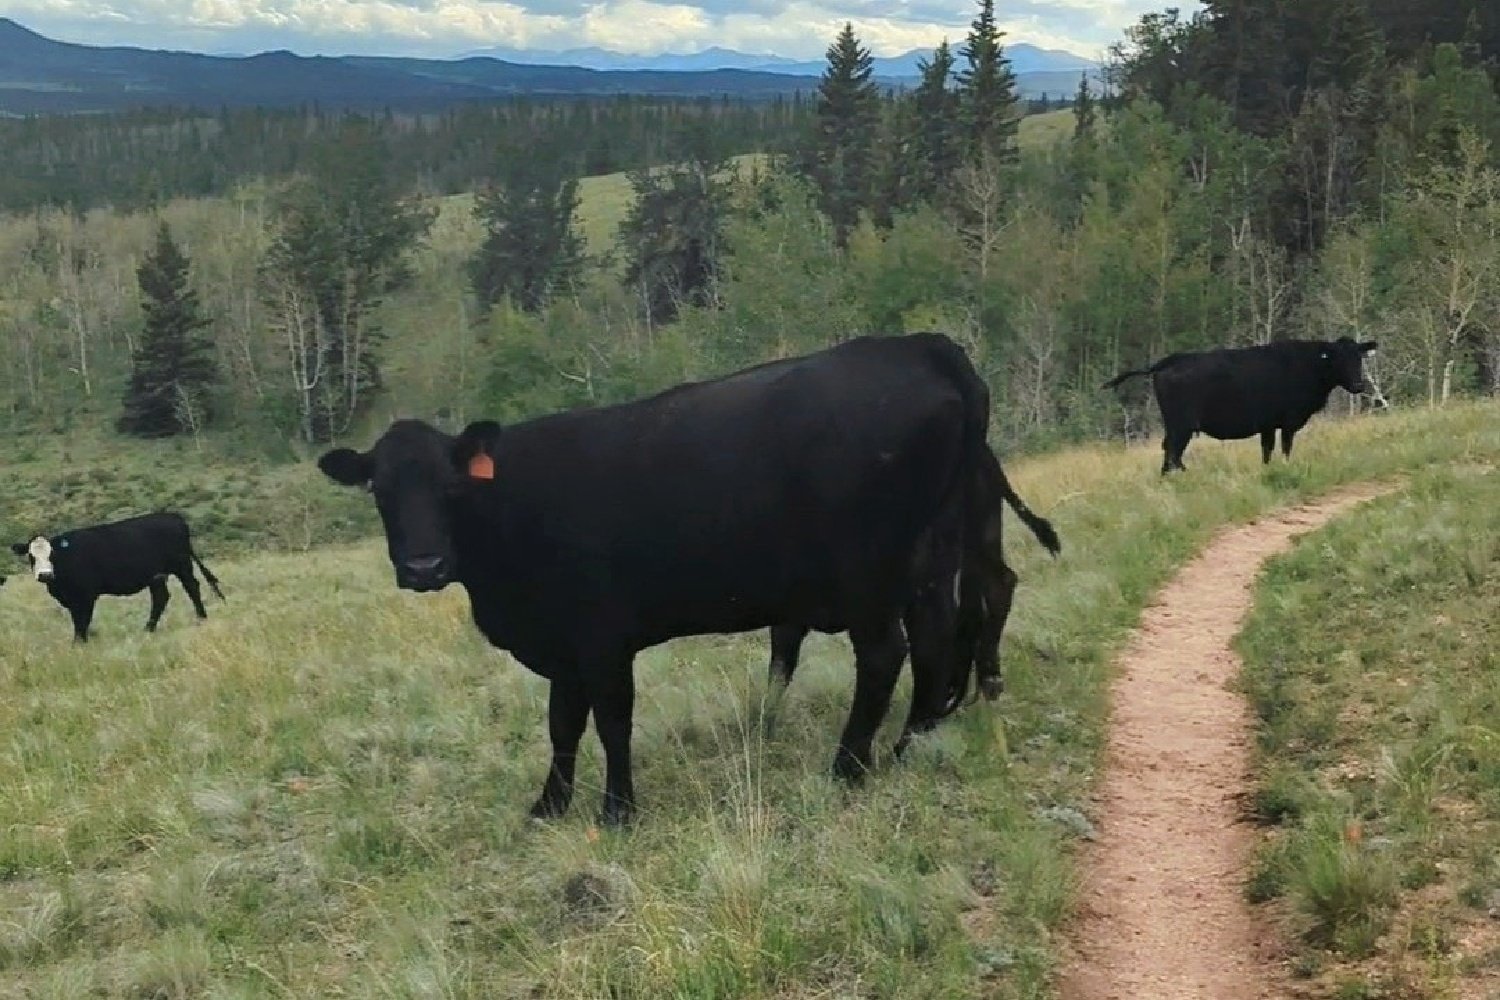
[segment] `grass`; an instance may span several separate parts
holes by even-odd
[[[11,439],[4,458],[5,475],[0,478],[0,545],[25,540],[42,531],[55,531],[163,509],[179,510],[190,520],[199,554],[214,568],[224,556],[265,550],[300,551],[317,544],[367,537],[378,525],[363,497],[328,493],[323,477],[309,461],[290,464],[237,448],[224,436],[205,437],[202,448],[187,440],[152,442],[79,434],[69,436],[30,434]]]
[[[1261,720],[1262,812],[1279,823],[1261,855],[1253,886],[1261,898],[1280,897],[1307,946],[1301,960],[1326,995],[1448,997],[1465,982],[1500,990],[1500,937],[1492,918],[1500,912],[1500,524],[1500,479],[1491,460],[1416,471],[1407,489],[1336,523],[1269,567],[1241,644],[1247,659],[1246,683]]]
[[[1009,550],[1023,579],[1003,655],[1009,690],[998,705],[971,708],[849,794],[825,776],[851,691],[848,655],[842,639],[813,640],[772,740],[760,730],[766,652],[762,635],[681,640],[640,656],[635,749],[642,817],[629,833],[594,828],[602,765],[594,737],[586,737],[578,799],[566,820],[538,827],[523,815],[546,769],[545,685],[481,642],[459,592],[423,597],[397,592],[378,541],[329,546],[301,554],[254,553],[216,566],[231,597],[195,626],[177,595],[157,636],[144,636],[145,598],[102,601],[91,646],[71,646],[65,617],[32,582],[13,579],[0,602],[0,997],[156,996],[563,997],[1047,997],[1058,929],[1072,905],[1074,852],[1101,745],[1109,662],[1153,590],[1220,526],[1348,481],[1403,474],[1434,483],[1500,455],[1500,409],[1494,403],[1314,425],[1292,463],[1261,470],[1253,444],[1193,446],[1189,474],[1162,481],[1154,448],[1089,447],[1011,465],[1021,496],[1056,522],[1066,549],[1055,563],[1016,528]],[[904,681],[882,747],[903,717]]]
[[[1053,145],[1072,136],[1076,123],[1074,112],[1070,109],[1062,109],[1027,116],[1021,119],[1017,135],[1018,144],[1024,149],[1038,149]]]

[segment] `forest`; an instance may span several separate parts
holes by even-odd
[[[1144,17],[1114,49],[1105,87],[1074,94],[1062,129],[1017,129],[1030,108],[1017,98],[992,4],[984,0],[966,37],[935,50],[919,86],[896,94],[878,88],[854,26],[832,41],[820,90],[805,101],[517,100],[420,116],[231,111],[206,117],[168,111],[0,122],[0,395],[11,425],[33,431],[214,435],[264,455],[291,458],[301,443],[356,435],[398,413],[453,423],[481,413],[508,421],[564,407],[605,403],[867,332],[944,329],[969,346],[995,392],[995,438],[1009,449],[1144,433],[1153,416],[1143,395],[1100,392],[1112,373],[1178,350],[1302,337],[1377,339],[1373,394],[1339,406],[1431,405],[1500,389],[1499,13],[1481,2],[1211,2],[1191,18],[1172,10]],[[608,198],[584,197],[594,177],[624,171]]]

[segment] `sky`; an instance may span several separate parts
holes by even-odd
[[[244,54],[283,48],[305,55],[372,54],[449,57],[488,47],[552,50],[591,46],[639,55],[699,51],[712,45],[804,59],[819,58],[846,19],[876,55],[892,55],[961,38],[974,11],[974,0],[577,0],[0,0],[0,14],[43,34],[63,41]],[[997,17],[1011,42],[1027,42],[1095,58],[1142,14],[1166,5],[1148,0],[997,0]],[[1177,5],[1187,10],[1197,5],[1186,0]]]

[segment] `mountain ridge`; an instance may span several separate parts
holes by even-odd
[[[684,70],[649,68],[596,69],[582,66],[511,62],[486,55],[447,60],[394,56],[302,56],[283,49],[240,57],[123,46],[89,46],[50,39],[8,18],[0,17],[0,116],[100,112],[155,106],[211,108],[256,106],[281,107],[309,104],[352,110],[427,110],[464,102],[528,95],[555,97],[629,95],[683,98],[731,96],[746,99],[766,99],[814,90],[822,64],[774,63],[772,69],[731,67]],[[1016,74],[1022,96],[1071,94],[1084,70],[1063,69]],[[885,86],[908,86],[911,76],[877,74]],[[730,50],[720,50],[706,59],[723,59]]]

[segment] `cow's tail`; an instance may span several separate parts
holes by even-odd
[[[1120,374],[1101,385],[1101,390],[1109,390],[1117,387],[1132,378],[1149,375],[1153,375],[1177,362],[1182,355],[1174,354],[1166,357],[1145,368],[1127,371]]]
[[[1009,482],[1000,465],[998,483],[1004,500],[1050,554],[1055,557],[1060,554],[1061,546],[1060,538],[1048,520],[1036,514],[1022,501]]]
[[[190,546],[188,553],[217,597],[222,601],[227,601],[221,589],[217,578]]]

